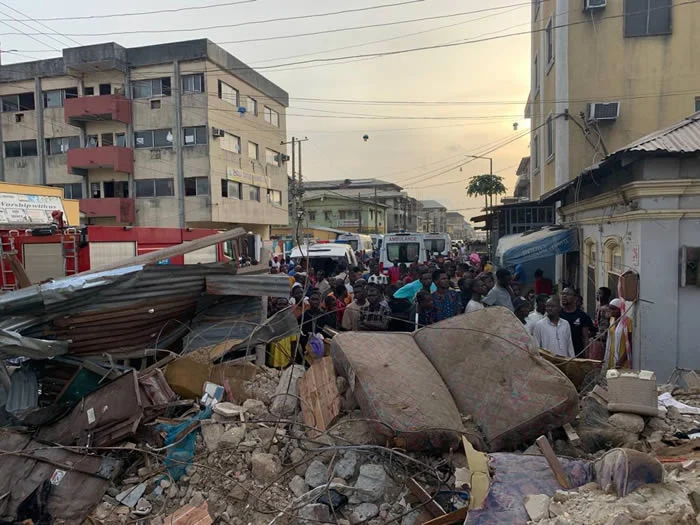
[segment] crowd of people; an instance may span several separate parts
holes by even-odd
[[[365,258],[366,263],[351,269],[340,263],[330,275],[303,260],[295,265],[292,261],[274,258],[270,263],[270,273],[285,273],[290,279],[290,298],[275,300],[269,306],[270,315],[290,306],[300,325],[300,336],[294,336],[277,345],[277,352],[272,352],[270,366],[284,366],[293,359],[291,349],[297,341],[306,356],[310,343],[316,344],[325,328],[341,331],[397,331],[411,332],[457,315],[468,314],[491,307],[503,307],[513,312],[541,348],[563,357],[586,357],[602,361],[605,368],[630,367],[632,321],[623,314],[623,303],[618,299],[611,299],[612,293],[608,288],[601,288],[597,295],[599,306],[592,318],[582,308],[583,299],[576,290],[567,286],[554,296],[552,281],[540,270],[535,271],[533,287],[523,296],[524,272],[520,264],[511,269],[501,268],[494,272],[491,264],[477,255],[457,252],[448,257],[436,257],[425,263],[397,264],[383,272],[376,258]]]

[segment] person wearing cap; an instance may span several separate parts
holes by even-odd
[[[604,363],[607,369],[622,368],[631,368],[631,344],[632,320],[627,315],[622,313],[623,302],[618,298],[614,298],[608,305],[608,309],[610,316]]]

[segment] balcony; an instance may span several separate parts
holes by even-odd
[[[124,224],[133,224],[135,221],[135,198],[92,198],[90,199],[80,199],[79,204],[80,211],[87,219],[94,218],[113,218],[115,223]]]
[[[101,95],[99,96],[86,96],[66,99],[64,105],[64,116],[65,120],[68,124],[76,126],[83,122],[100,120],[101,121],[108,120],[120,122],[127,124],[131,124],[131,100],[119,95]]]
[[[131,174],[133,173],[134,161],[133,150],[129,148],[117,146],[104,147],[69,149],[67,155],[67,170],[69,174],[86,176],[89,170],[100,168],[111,169],[116,172]]]

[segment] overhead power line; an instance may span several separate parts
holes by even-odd
[[[317,18],[368,11],[426,2],[427,0],[402,0],[404,1],[394,3],[328,12],[303,15],[282,17],[270,19],[242,22],[231,24],[225,24],[213,26],[192,28],[162,29],[148,29],[110,32],[71,34],[71,36],[108,36],[132,34],[176,33],[185,32],[209,31],[211,30],[247,26],[264,24],[283,21],[288,22],[294,20]]]
[[[56,30],[47,25],[40,22],[30,17],[21,11],[3,2],[0,2],[0,6],[1,5],[25,17],[29,20],[51,31],[56,31]],[[11,16],[11,19],[29,28],[29,29],[36,30],[36,29],[27,24],[21,19],[16,18],[9,15],[5,16]],[[42,33],[48,38],[56,42],[62,47],[66,44],[57,39],[49,34]],[[73,38],[67,37],[61,34],[65,41],[73,42],[78,45],[83,45]]]
[[[67,21],[82,20],[127,17],[150,15],[164,13],[173,13],[200,10],[231,6],[255,2],[256,0],[238,0],[238,1],[200,6],[185,7],[179,8],[163,9],[148,11],[135,12],[117,13],[97,15],[86,15],[80,16],[76,15],[63,17],[42,18],[32,19],[27,18],[25,21],[47,22],[56,21]]]

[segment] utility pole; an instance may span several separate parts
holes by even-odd
[[[358,233],[362,233],[362,205],[361,194],[362,193],[358,192],[358,215],[359,219],[358,226]]]
[[[379,234],[378,227],[378,216],[377,195],[377,188],[375,184],[374,191],[374,220],[375,224],[374,226],[375,234]]]
[[[289,203],[292,209],[292,230],[295,237],[298,235],[298,228],[300,220],[300,212],[303,212],[303,206],[301,202],[301,198],[303,194],[303,184],[301,143],[309,140],[307,136],[303,139],[299,139],[292,137],[291,141],[285,142],[281,142],[281,145],[291,144],[292,177],[290,191],[291,202]],[[297,167],[297,161],[296,150],[297,144],[299,148],[298,165],[299,180],[296,179]]]

